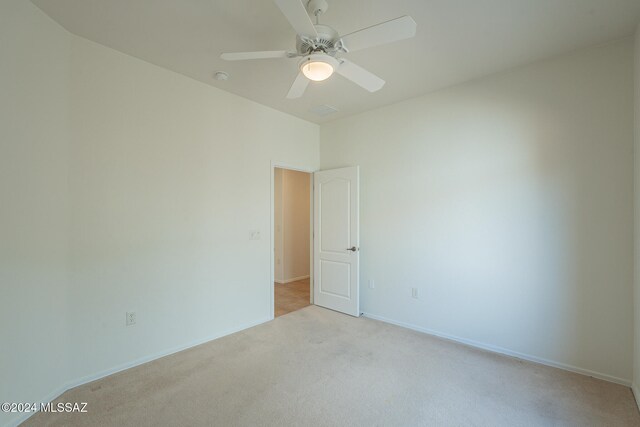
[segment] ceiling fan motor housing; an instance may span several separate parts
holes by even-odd
[[[302,38],[298,35],[296,38],[296,46],[298,53],[305,55],[311,53],[321,51],[327,53],[335,47],[339,39],[339,36],[336,30],[328,26],[319,24],[314,26],[318,34],[318,37],[314,39],[306,38]]]

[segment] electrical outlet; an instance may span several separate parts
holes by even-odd
[[[134,312],[127,312],[126,315],[126,326],[130,326],[136,324],[136,313]]]
[[[411,294],[412,298],[417,299],[418,299],[418,289],[414,287],[413,289],[412,287],[412,290]]]
[[[250,231],[250,240],[260,240],[261,236],[260,235],[260,231],[258,230],[254,230]]]
[[[374,280],[370,279],[368,282],[368,285],[369,289],[375,289],[375,284]]]

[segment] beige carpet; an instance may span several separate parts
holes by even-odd
[[[71,390],[57,400],[66,402],[87,401],[89,414],[35,414],[25,425],[176,426],[367,426],[374,425],[397,426],[640,426],[640,417],[629,388],[552,368],[500,356],[365,318],[356,319],[314,306],[310,306],[267,323]]]

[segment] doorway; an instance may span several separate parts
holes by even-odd
[[[300,309],[310,305],[312,301],[311,282],[311,244],[312,224],[311,220],[312,174],[297,170],[275,167],[273,178],[273,222],[274,240],[273,273],[274,283],[273,287],[274,317],[278,317]]]

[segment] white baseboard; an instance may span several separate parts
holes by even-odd
[[[640,389],[637,384],[632,384],[631,388],[637,405],[640,412]]]
[[[281,284],[285,284],[301,280],[310,278],[310,275],[305,275],[307,276],[301,276],[289,279],[283,280],[275,280],[276,283]]]
[[[557,368],[576,373],[631,387],[631,381],[613,376],[577,367],[559,362],[517,352],[500,347],[471,340],[443,333],[403,322],[390,319],[370,313],[361,313],[366,317],[406,328],[473,347],[492,352],[548,366]],[[640,395],[636,394],[638,400]]]
[[[35,400],[35,402],[49,403],[65,392],[73,388],[140,365],[208,342],[249,328],[266,322],[272,320],[269,318],[264,318],[259,320],[247,323],[195,341],[166,350],[128,362],[118,365],[112,368],[108,369],[70,381],[62,386],[56,389],[40,400]],[[34,414],[36,412],[20,414],[6,425],[12,427],[17,426]]]

